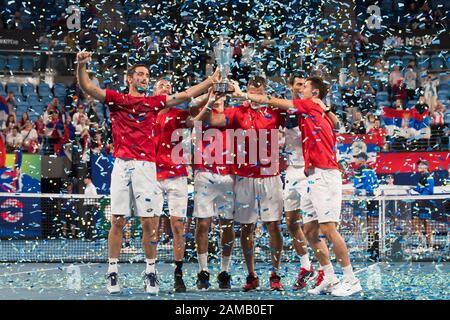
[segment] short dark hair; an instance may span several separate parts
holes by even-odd
[[[255,87],[258,88],[261,86],[264,86],[265,88],[266,83],[266,79],[264,77],[258,76],[252,76],[248,81],[248,82],[247,86],[251,86],[250,85]]]
[[[293,86],[296,78],[303,78],[301,79],[307,78],[306,73],[303,71],[295,71],[290,75],[289,80],[288,79],[290,85]]]
[[[324,82],[322,78],[316,76],[312,76],[307,78],[306,81],[310,81],[311,84],[314,89],[318,89],[319,91],[319,98],[321,99],[325,98],[328,92],[328,88],[326,84]]]
[[[127,76],[132,76],[135,72],[136,68],[140,67],[144,67],[149,71],[150,71],[148,67],[146,66],[148,65],[142,64],[136,64],[132,66],[127,70]]]

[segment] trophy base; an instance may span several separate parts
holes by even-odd
[[[228,82],[221,82],[219,83],[214,83],[213,86],[213,92],[216,93],[230,93],[234,92],[234,87]]]

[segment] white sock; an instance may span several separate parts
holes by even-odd
[[[108,274],[113,273],[118,273],[118,263],[119,259],[117,258],[108,258]]]
[[[208,254],[206,253],[202,254],[198,254],[198,262],[200,271],[204,270],[207,271],[208,271],[208,265],[207,258]]]
[[[352,265],[351,264],[347,266],[342,268],[343,272],[343,276],[345,280],[346,279],[352,281],[356,280],[356,278],[353,271]]]
[[[146,259],[146,268],[145,273],[149,274],[150,273],[155,273],[156,271],[155,269],[156,259]]]
[[[323,269],[324,273],[325,278],[334,280],[336,277],[333,266],[330,262],[330,264],[322,266],[322,271]]]
[[[309,256],[309,254],[307,253],[301,256],[300,257],[300,261],[301,267],[307,270],[310,270],[311,268],[311,264]]]
[[[229,256],[222,256],[221,263],[221,271],[224,271],[229,272],[229,270],[231,259],[231,255]]]

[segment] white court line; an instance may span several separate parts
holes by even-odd
[[[353,273],[356,274],[357,274],[369,268],[370,267],[380,264],[382,263],[380,262],[376,262],[378,263],[375,263],[371,265],[358,270]]]
[[[49,271],[66,269],[72,266],[76,266],[80,267],[91,266],[101,264],[99,263],[92,263],[90,264],[72,265],[71,266],[54,268],[43,269],[37,270],[25,271],[13,273],[5,274],[1,274],[0,277],[4,277],[16,275],[25,274],[36,273],[41,272],[45,272]]]

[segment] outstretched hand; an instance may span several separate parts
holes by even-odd
[[[234,89],[233,94],[232,92],[232,97],[239,98],[243,97],[244,95],[244,94],[240,88],[238,82],[234,80],[231,80],[230,82],[232,85]]]
[[[77,63],[80,65],[86,64],[86,63],[90,62],[92,57],[92,53],[91,52],[87,52],[83,51],[82,52],[78,52],[76,58]]]

